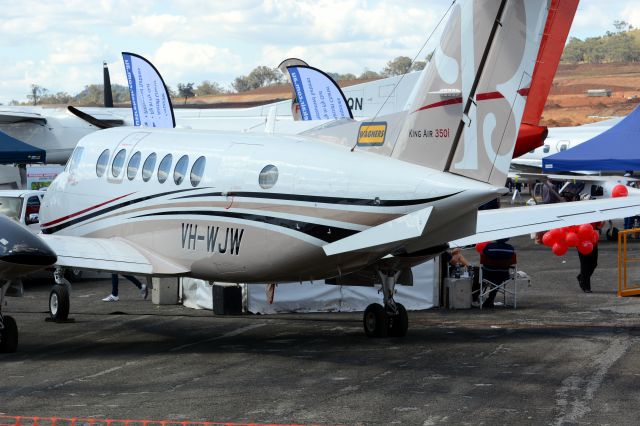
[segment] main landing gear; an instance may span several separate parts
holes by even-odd
[[[56,284],[53,286],[49,296],[49,312],[51,320],[58,322],[63,322],[67,320],[70,308],[70,292],[71,286],[69,282],[65,277],[65,272],[64,268],[57,267],[54,273],[54,277]]]
[[[400,271],[390,271],[386,272],[378,271],[382,284],[383,299],[384,307],[377,303],[369,305],[364,312],[363,322],[365,334],[369,337],[402,337],[406,335],[408,328],[408,315],[405,307],[401,304],[395,302],[393,297],[397,280],[400,275]]]
[[[4,297],[11,283],[10,281],[0,281],[0,353],[12,353],[17,350],[18,340],[18,331],[16,322],[13,317],[6,315],[2,315],[1,309],[4,304]]]

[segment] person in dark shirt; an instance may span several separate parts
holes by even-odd
[[[579,285],[583,292],[588,293],[592,293],[590,279],[597,266],[598,252],[597,240],[593,245],[593,250],[587,254],[583,254],[578,252],[580,264],[580,272],[577,277]],[[592,224],[593,227],[599,234],[604,222],[596,222]]]
[[[507,243],[508,239],[505,238],[489,243],[484,249],[481,254],[482,274],[483,278],[497,285],[502,283],[510,278],[510,266],[516,264],[517,259],[515,249],[512,245]],[[483,304],[482,308],[493,308],[495,297],[498,289],[494,288],[489,294]]]

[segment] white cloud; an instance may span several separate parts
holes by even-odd
[[[187,80],[196,84],[207,78],[201,76],[241,73],[242,69],[240,57],[233,53],[228,49],[222,49],[212,45],[206,44],[171,41],[162,44],[149,59],[153,62],[163,76],[166,83],[170,85]]]

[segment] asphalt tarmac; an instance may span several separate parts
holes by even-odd
[[[534,245],[527,236],[511,240],[518,250],[519,267],[532,277],[531,287],[521,286],[517,309],[500,307],[490,310],[432,310],[410,313],[410,328],[406,338],[368,339],[362,331],[361,313],[217,317],[209,311],[198,311],[176,306],[157,306],[139,298],[137,289],[121,279],[121,301],[113,304],[99,301],[110,292],[110,280],[86,280],[73,286],[71,315],[76,322],[60,324],[45,322],[49,283],[39,282],[27,284],[25,298],[11,298],[3,310],[17,319],[21,338],[17,354],[0,354],[0,413],[11,415],[127,419],[316,424],[393,424],[428,425],[451,424],[567,424],[638,424],[640,366],[640,298],[617,298],[617,244],[601,240],[599,264],[592,281],[593,294],[583,294],[577,285],[578,257],[574,250],[561,258],[554,256],[547,247]],[[473,250],[464,253],[473,260],[478,259]]]

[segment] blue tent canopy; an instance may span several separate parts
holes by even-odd
[[[589,140],[582,143],[570,149],[543,158],[543,171],[574,171],[578,170],[611,171],[640,170],[640,105],[626,117],[616,125]]]
[[[34,147],[10,136],[0,131],[0,164],[29,163],[44,163],[46,158],[46,154],[45,150]]]

